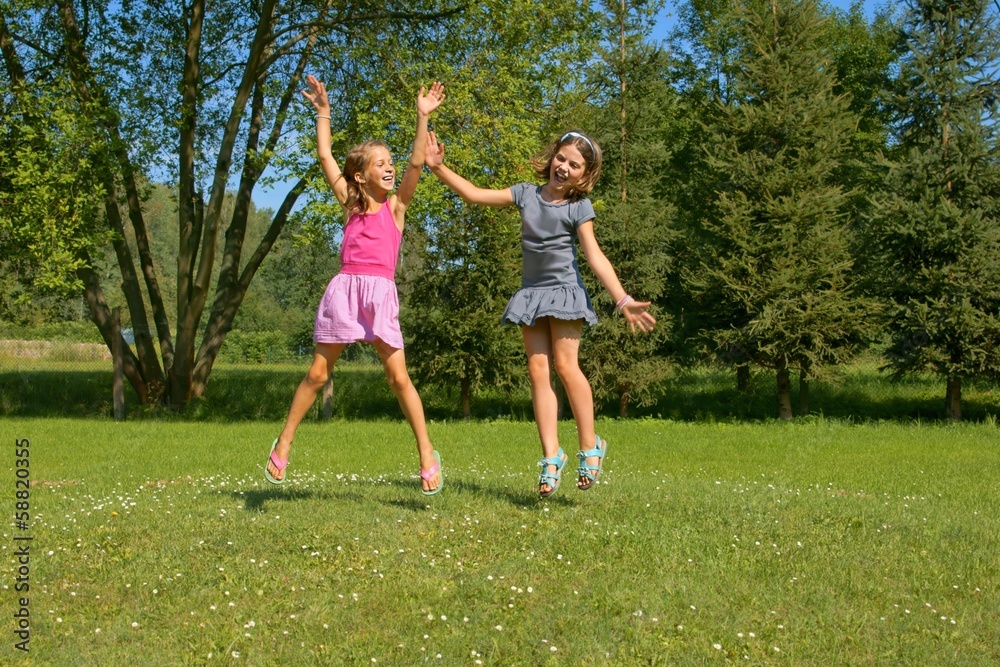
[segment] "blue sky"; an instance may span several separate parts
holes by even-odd
[[[278,183],[275,188],[270,190],[256,189],[253,196],[253,200],[258,207],[265,207],[276,210],[294,182],[293,178],[285,183]],[[668,6],[659,14],[653,37],[660,40],[665,39],[675,24],[674,7],[673,3],[668,2]],[[877,8],[890,4],[894,4],[892,0],[864,0],[863,4],[867,15],[871,17]],[[830,5],[845,10],[849,9],[852,4],[851,0],[825,0]]]

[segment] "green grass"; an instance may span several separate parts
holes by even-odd
[[[31,654],[14,653],[9,631],[0,661],[16,665],[579,665],[596,660],[613,665],[983,665],[1000,663],[1000,434],[995,425],[925,426],[809,418],[793,424],[602,420],[598,431],[611,442],[605,483],[583,494],[568,483],[547,502],[535,497],[537,437],[530,421],[431,422],[430,433],[444,459],[445,489],[432,499],[419,494],[414,443],[405,423],[397,419],[303,424],[292,453],[289,485],[277,489],[262,481],[261,466],[280,423],[111,422],[106,420],[3,420],[5,434],[32,439]],[[4,527],[3,584],[13,580],[13,527]],[[1,467],[13,496],[13,452]],[[574,442],[573,422],[560,423],[563,445]]]

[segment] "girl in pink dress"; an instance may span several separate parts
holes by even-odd
[[[315,353],[311,367],[296,391],[282,432],[273,443],[264,470],[266,480],[276,484],[283,484],[291,445],[298,426],[326,382],[341,352],[350,343],[364,340],[373,344],[383,365],[387,379],[417,440],[423,493],[428,496],[439,492],[443,483],[440,460],[428,437],[421,400],[407,373],[398,319],[399,305],[394,277],[406,213],[421,173],[428,134],[428,116],[444,101],[443,85],[436,81],[428,92],[422,88],[417,99],[417,128],[410,160],[395,194],[396,174],[391,155],[385,143],[370,140],[352,148],[346,156],[343,173],[331,153],[330,108],[324,84],[311,75],[306,78],[310,89],[302,93],[316,107],[318,156],[326,178],[348,218],[343,233],[340,273],[331,280],[319,305],[314,328]]]

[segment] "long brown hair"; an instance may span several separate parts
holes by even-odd
[[[344,205],[348,210],[363,214],[367,212],[369,207],[369,197],[360,184],[355,180],[355,175],[359,173],[364,174],[371,165],[374,151],[378,148],[383,148],[388,151],[388,147],[384,142],[376,140],[370,140],[354,146],[346,155],[343,172],[347,188],[347,197]]]
[[[531,159],[531,164],[538,178],[548,181],[553,158],[562,146],[573,145],[579,151],[585,162],[584,178],[566,194],[574,202],[590,193],[599,179],[602,161],[602,152],[597,142],[588,136],[577,130],[569,130],[558,139],[554,141]]]

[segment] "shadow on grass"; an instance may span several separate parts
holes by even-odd
[[[414,512],[428,512],[428,503],[447,494],[472,494],[493,498],[520,508],[529,508],[544,504],[568,507],[575,505],[575,501],[563,494],[564,488],[556,495],[543,499],[534,491],[495,487],[459,479],[449,479],[439,495],[425,497],[416,483],[412,489],[412,498],[385,498],[375,494],[368,495],[352,488],[344,491],[318,491],[310,489],[297,489],[289,481],[289,487],[262,488],[239,492],[218,491],[218,495],[227,495],[237,501],[243,501],[245,510],[249,512],[266,513],[268,504],[281,503],[291,503],[310,500],[325,500],[358,503],[370,500],[394,507]],[[351,482],[352,487],[374,487],[382,485],[366,481]]]
[[[834,380],[811,383],[810,414],[845,420],[943,421],[944,417],[944,382],[930,375],[917,375],[895,382],[880,372],[874,362],[846,366]],[[126,382],[126,402],[129,419],[176,419],[185,421],[230,422],[252,420],[282,421],[305,369],[290,365],[275,366],[221,365],[214,369],[206,396],[192,401],[182,412],[139,406],[136,394]],[[631,407],[629,417],[654,417],[685,421],[756,421],[773,419],[778,411],[773,373],[757,372],[746,392],[737,391],[734,372],[711,367],[698,367],[680,372],[660,387],[654,404]],[[69,363],[37,370],[0,370],[0,417],[111,417],[111,371],[106,365]],[[403,420],[402,413],[378,366],[344,362],[336,367],[331,413],[334,418],[357,420]],[[525,388],[510,393],[483,391],[472,398],[472,419],[533,420],[529,391]],[[969,422],[991,419],[1000,411],[1000,386],[987,383],[967,383],[963,388],[962,417]],[[419,387],[428,420],[461,420],[458,394],[433,387]],[[617,400],[596,407],[601,416],[617,417]],[[306,420],[319,420],[321,403],[318,399]],[[798,415],[798,392],[794,382],[792,400]]]
[[[448,482],[453,490],[459,493],[467,493],[485,496],[489,496],[519,508],[535,507],[544,503],[566,506],[573,506],[573,501],[563,495],[564,488],[556,494],[547,498],[541,498],[536,491],[525,489],[512,489],[508,487],[500,487],[484,485],[461,479]],[[447,487],[442,493],[447,492]]]
[[[342,493],[326,491],[315,491],[308,489],[301,489],[277,487],[240,492],[233,492],[226,494],[238,501],[243,499],[245,511],[261,513],[266,512],[265,506],[269,503],[286,502],[297,502],[307,500],[349,500],[355,502],[361,501],[364,497],[355,491],[351,491]],[[225,492],[219,492],[221,496]]]

